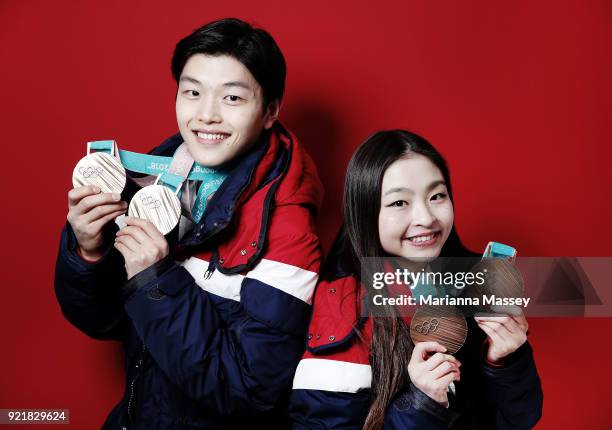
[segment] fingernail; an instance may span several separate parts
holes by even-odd
[[[113,193],[112,196],[113,200],[118,201],[120,200],[120,194],[116,193]]]
[[[93,192],[95,193],[99,193],[101,191],[99,187],[94,186],[93,188]]]

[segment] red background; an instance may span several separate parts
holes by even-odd
[[[612,208],[608,186],[612,181],[611,150],[612,3],[605,1],[540,1],[492,2],[488,0],[377,2],[364,7],[353,1],[272,2],[268,4],[238,0],[225,7],[202,1],[163,2],[123,1],[88,2],[7,0],[0,1],[1,104],[4,190],[1,311],[0,408],[71,408],[72,428],[98,428],[123,391],[122,355],[120,345],[91,340],[64,321],[52,291],[53,270],[59,234],[66,215],[66,197],[74,164],[84,153],[86,140],[115,138],[124,149],[145,151],[176,131],[174,112],[175,86],[168,67],[175,42],[208,20],[233,15],[265,27],[274,35],[288,62],[287,89],[281,119],[303,140],[317,163],[327,192],[319,227],[327,247],[339,223],[344,168],[355,147],[373,131],[383,128],[406,128],[426,136],[448,158],[454,182],[458,230],[467,245],[481,251],[490,239],[511,244],[528,256],[610,256]],[[537,429],[584,428],[605,429],[612,423],[609,359],[611,319],[558,319],[531,319],[531,336],[545,394],[544,415]]]

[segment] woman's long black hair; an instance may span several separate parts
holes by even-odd
[[[330,251],[322,272],[322,278],[330,280],[341,274],[350,273],[358,278],[371,279],[372,272],[383,271],[382,260],[388,256],[382,248],[379,237],[378,220],[380,208],[382,179],[387,168],[397,160],[415,153],[427,157],[440,171],[446,183],[449,198],[453,201],[449,170],[443,157],[426,139],[402,129],[376,132],[364,141],[350,160],[347,170],[343,199],[344,223]],[[372,321],[373,331],[371,351],[372,379],[371,394],[373,399],[363,428],[369,430],[382,428],[386,409],[392,397],[409,382],[408,367],[413,347],[409,332],[409,328],[402,318],[397,315],[393,307],[384,307],[385,317],[380,317],[380,308]],[[448,238],[441,251],[441,256],[474,256],[463,244],[453,226]],[[368,256],[366,260],[359,259]]]

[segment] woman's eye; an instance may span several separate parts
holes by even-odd
[[[438,193],[433,196],[432,196],[431,200],[441,200],[445,198],[446,196],[446,194],[442,193]]]
[[[392,207],[402,207],[408,204],[407,202],[402,200],[399,200],[394,202],[387,206]]]
[[[232,102],[237,102],[241,100],[242,100],[241,97],[234,95],[229,95],[224,98],[224,99]]]

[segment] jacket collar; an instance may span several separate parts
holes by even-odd
[[[344,345],[352,340],[358,331],[369,318],[360,316],[359,305],[359,291],[360,285],[354,276],[347,275],[336,278],[332,281],[323,281],[318,284],[315,291],[311,321],[308,336],[307,349],[314,354],[319,354]]]
[[[313,306],[313,315],[308,336],[308,349],[311,353],[318,354],[343,346],[352,340],[359,331],[362,335],[362,341],[370,342],[372,331],[371,316],[364,316],[363,303],[367,298],[367,292],[365,287],[354,275],[343,270],[341,265],[336,265],[337,273],[329,280],[323,281],[318,285]],[[387,287],[392,295],[398,296],[406,293],[406,286],[392,284]],[[395,264],[394,259],[385,260],[384,267],[385,272],[394,272]],[[405,321],[409,324],[411,319],[409,314],[412,309],[408,307],[403,313]],[[402,310],[398,308],[402,315]]]
[[[206,212],[200,221],[194,228],[191,233],[184,237],[179,246],[196,246],[205,242],[208,238],[224,229],[231,220],[237,205],[249,195],[268,172],[274,161],[275,152],[279,146],[275,139],[270,139],[272,133],[264,132],[250,150],[233,163],[230,173],[208,203]],[[154,149],[151,153],[155,155],[162,155],[171,156],[183,141],[182,136],[178,133],[163,141],[161,145]],[[271,172],[278,175],[279,171]],[[265,157],[265,163],[261,162]]]
[[[286,204],[297,204],[312,208],[313,215],[317,213],[322,201],[322,185],[318,177],[314,164],[293,135],[278,122],[269,130],[264,132],[250,150],[235,162],[229,175],[213,196],[202,219],[189,234],[184,237],[179,244],[179,248],[208,246],[235,222],[236,214],[246,201],[252,200],[248,217],[251,223],[249,243],[257,243],[254,247],[248,246],[243,249],[249,252],[246,259],[229,259],[224,266],[214,262],[220,270],[226,273],[235,273],[250,267],[258,260],[265,245],[271,210],[275,205]],[[176,134],[165,141],[152,152],[155,154],[171,155],[182,142],[181,134]],[[250,199],[255,195],[259,195],[256,199]]]

